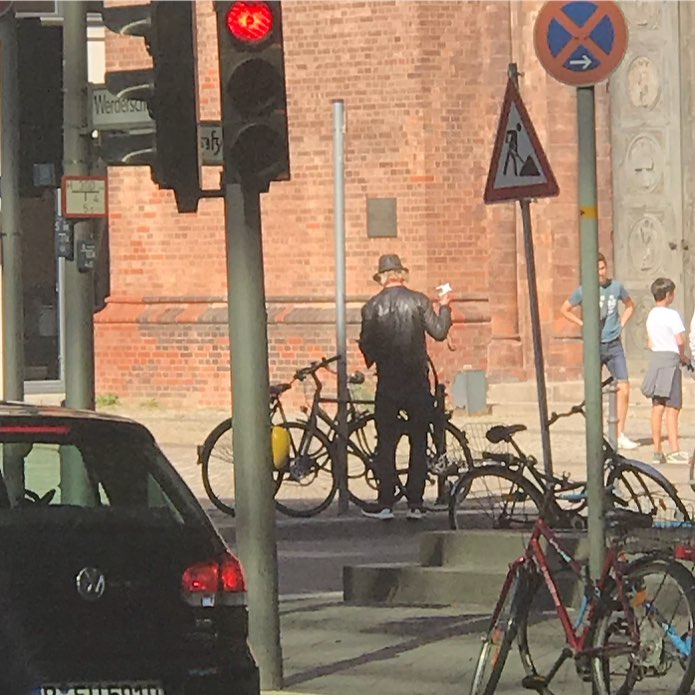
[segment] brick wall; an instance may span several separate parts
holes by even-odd
[[[449,343],[432,346],[435,363],[447,382],[464,368],[488,369],[490,380],[529,378],[533,369],[523,246],[519,216],[513,203],[485,207],[482,196],[510,60],[516,61],[521,72],[520,89],[559,182],[561,197],[532,205],[545,349],[550,377],[576,377],[582,360],[577,331],[557,318],[558,307],[579,280],[579,248],[576,199],[576,123],[574,91],[547,78],[533,54],[532,27],[540,2],[325,2],[298,0],[283,4],[292,181],[273,184],[262,201],[271,380],[287,380],[298,366],[335,350],[334,283],[332,100],[344,99],[347,113],[346,164],[346,227],[349,369],[364,368],[353,342],[359,331],[359,307],[376,288],[371,278],[380,253],[398,252],[411,270],[411,286],[434,296],[436,285],[448,280],[454,288],[454,325]],[[145,168],[109,169],[112,294],[107,307],[96,316],[97,393],[116,393],[123,399],[154,399],[169,403],[185,401],[202,406],[225,406],[229,401],[223,204],[217,199],[201,201],[198,214],[177,215],[172,194],[154,187]],[[201,119],[219,119],[215,21],[212,2],[196,2]],[[597,107],[602,247],[610,248],[610,162],[606,89],[597,88]],[[397,199],[398,238],[367,238],[366,198],[392,197]],[[146,66],[148,59],[141,40],[107,35],[107,69]],[[211,188],[219,182],[219,171],[206,169],[204,181]]]

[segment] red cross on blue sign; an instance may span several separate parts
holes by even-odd
[[[536,53],[545,70],[557,80],[575,86],[592,85],[605,79],[620,65],[626,51],[628,35],[626,21],[616,2],[608,1],[592,2],[580,0],[564,1],[546,2],[539,13],[534,28],[534,40]]]

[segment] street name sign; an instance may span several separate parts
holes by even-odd
[[[219,166],[223,165],[223,153],[222,126],[220,122],[208,121],[203,121],[199,123],[199,138],[201,158],[202,165]]]
[[[95,130],[127,130],[145,126],[152,126],[154,122],[150,115],[145,102],[123,98],[119,98],[107,90],[105,86],[89,84],[89,91],[90,107],[89,111],[90,119],[90,129]]]
[[[514,81],[509,79],[505,93],[484,194],[484,202],[488,204],[492,203],[529,198],[551,197],[559,195],[559,188],[554,175]]]
[[[77,218],[98,218],[107,216],[107,181],[105,177],[93,176],[66,176],[62,176],[62,188],[63,216],[68,219]]]
[[[534,26],[534,43],[536,55],[547,72],[558,81],[577,87],[592,85],[606,79],[620,64],[626,52],[628,37],[627,23],[617,3],[610,0],[601,0],[601,2],[554,0],[542,6]]]

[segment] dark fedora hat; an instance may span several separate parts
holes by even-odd
[[[389,271],[403,271],[408,272],[408,268],[403,266],[398,255],[394,254],[385,254],[380,256],[378,264],[378,269],[372,278],[377,282],[379,282],[379,276],[383,273]]]

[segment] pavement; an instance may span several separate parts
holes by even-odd
[[[443,607],[423,606],[363,606],[344,603],[337,579],[340,575],[340,560],[334,560],[333,574],[322,591],[281,592],[280,601],[284,683],[283,695],[350,695],[364,690],[382,695],[437,695],[467,691],[492,606],[460,605]],[[205,497],[196,460],[196,448],[214,426],[228,414],[216,411],[176,412],[156,407],[120,405],[101,409],[134,418],[149,427],[172,462],[227,538],[234,521],[213,509]],[[584,419],[577,417],[559,421],[552,434],[555,472],[567,472],[577,479],[584,478]],[[540,457],[541,450],[537,410],[524,404],[512,419],[528,425],[529,430],[518,436],[520,445]],[[648,462],[652,460],[648,418],[641,416],[630,423],[629,435],[645,444],[630,455]],[[497,693],[520,693],[522,670],[518,654],[511,653]],[[556,692],[566,695],[589,692],[589,686],[578,679],[571,666],[558,673]],[[662,471],[677,484],[689,505],[695,508],[695,496],[688,484],[688,466],[662,466]],[[454,422],[469,425],[471,431],[501,421],[494,413],[474,419],[456,411]],[[695,445],[695,420],[684,417],[682,448],[692,452]],[[336,515],[336,502],[331,508],[307,524],[329,528]],[[563,641],[559,633],[542,638],[543,647],[557,653]],[[294,562],[313,562],[310,542],[295,556]],[[368,520],[358,530],[368,540],[372,521]],[[444,514],[439,521],[430,522],[434,527],[447,528]],[[292,521],[278,518],[279,528],[288,528]],[[290,558],[279,553],[280,568]],[[416,538],[412,538],[413,557],[417,555]],[[379,548],[375,548],[373,561],[379,561]]]

